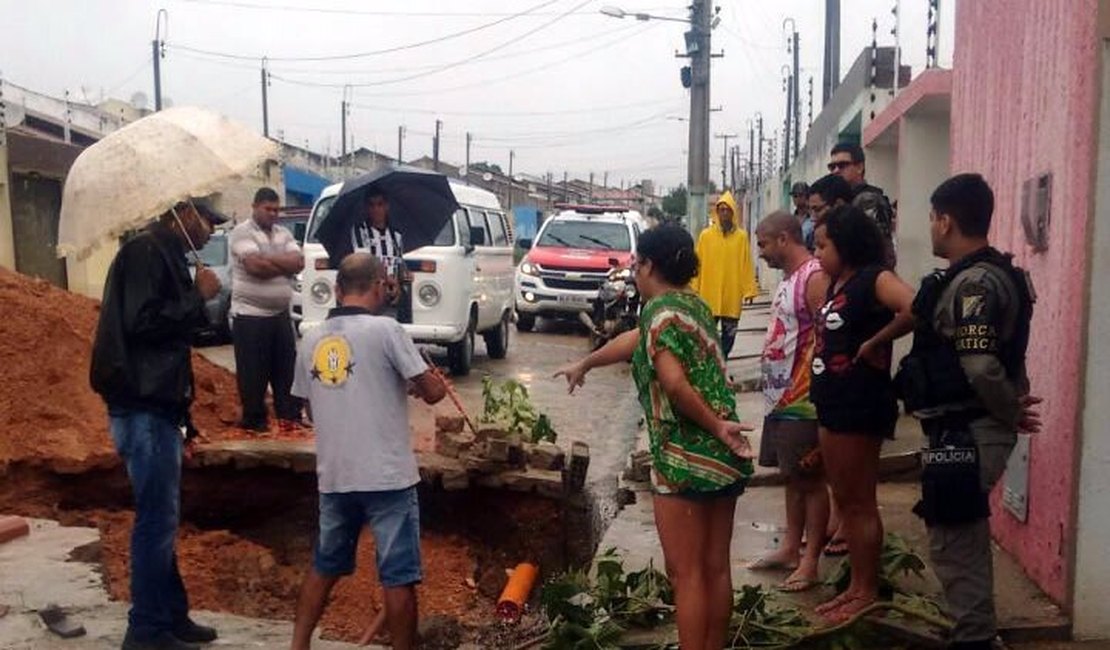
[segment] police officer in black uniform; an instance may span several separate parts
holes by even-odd
[[[975,650],[991,648],[996,632],[991,551],[989,493],[1002,474],[1019,433],[1039,430],[1038,400],[1030,396],[1025,361],[1035,296],[1027,274],[989,244],[988,237],[994,205],[993,191],[979,174],[959,174],[942,183],[932,194],[930,222],[934,254],[951,262],[949,268],[925,278],[914,303],[916,326],[912,352],[903,362],[897,381],[907,410],[919,418],[929,440],[922,480],[922,499],[914,509],[928,527],[932,565],[943,587],[951,618],[955,621],[950,648]]]

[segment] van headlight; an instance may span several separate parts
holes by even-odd
[[[310,289],[310,293],[313,300],[316,304],[322,306],[330,304],[333,299],[333,294],[331,286],[326,280],[321,279],[314,282]]]
[[[441,298],[441,294],[438,288],[434,284],[426,283],[420,286],[418,290],[418,298],[420,303],[426,307],[432,307],[438,304]]]
[[[533,276],[539,276],[539,271],[537,266],[530,262],[526,261],[519,266],[521,274]]]

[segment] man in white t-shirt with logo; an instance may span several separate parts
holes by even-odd
[[[305,336],[297,358],[293,393],[310,401],[315,425],[320,519],[312,569],[304,581],[298,602],[292,650],[307,650],[329,594],[340,577],[353,573],[360,531],[368,524],[376,541],[378,574],[385,591],[385,608],[393,649],[406,650],[415,646],[417,611],[415,585],[422,580],[417,491],[419,475],[409,427],[407,395],[411,394],[433,405],[447,394],[442,378],[428,367],[413,343],[396,320],[378,315],[386,303],[386,273],[380,261],[366,253],[353,253],[340,262],[336,283],[337,304],[323,324]]]

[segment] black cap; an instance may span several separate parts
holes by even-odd
[[[792,185],[790,193],[791,196],[804,196],[808,194],[809,186],[804,182],[797,182]]]
[[[214,226],[221,225],[229,221],[229,218],[216,210],[203,200],[192,199],[192,203],[196,209],[198,214],[208,220]]]

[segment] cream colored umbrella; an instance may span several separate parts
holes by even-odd
[[[83,259],[102,243],[114,239],[164,213],[178,202],[219,192],[235,181],[256,173],[264,163],[278,158],[278,146],[249,128],[212,111],[193,107],[176,107],[152,114],[108,135],[82,152],[71,167],[64,186],[60,218],[58,254]]]

